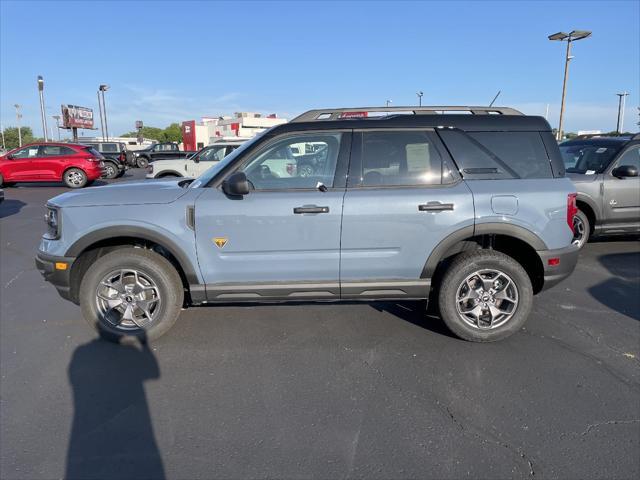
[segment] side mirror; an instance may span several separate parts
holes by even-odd
[[[628,165],[622,165],[612,170],[612,175],[618,178],[633,177],[638,177],[638,169],[636,166]]]
[[[222,184],[222,189],[227,195],[234,196],[243,196],[249,194],[250,191],[249,182],[244,172],[235,172],[224,180]]]
[[[8,154],[7,153],[6,158],[10,160],[14,159],[14,158],[13,154]]]

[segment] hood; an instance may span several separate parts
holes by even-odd
[[[75,207],[123,205],[166,204],[177,200],[189,190],[178,185],[185,180],[181,178],[168,180],[152,180],[125,182],[99,187],[91,187],[65,193],[50,199],[49,203],[61,207]]]
[[[590,183],[596,181],[596,179],[600,176],[597,174],[590,174],[570,173],[566,173],[566,176],[570,179],[575,183]]]

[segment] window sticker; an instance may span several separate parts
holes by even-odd
[[[601,147],[596,150],[596,153],[600,154],[606,152],[607,150],[607,148],[605,147]]]
[[[588,170],[584,173],[587,175],[592,175],[596,173],[596,171],[594,170]]]

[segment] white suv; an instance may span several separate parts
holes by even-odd
[[[172,177],[190,177],[194,178],[200,175],[215,163],[221,160],[227,155],[237,148],[246,140],[240,138],[239,140],[219,141],[203,148],[195,154],[185,159],[163,160],[158,160],[151,163],[147,166],[147,171],[146,178],[150,179]]]

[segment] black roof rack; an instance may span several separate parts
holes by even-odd
[[[484,115],[488,114],[501,115],[524,115],[523,113],[512,108],[506,107],[466,106],[396,106],[392,107],[355,107],[343,108],[321,109],[310,110],[292,119],[290,123],[345,119],[352,118],[366,118],[368,113],[383,112],[387,112],[392,113],[396,112],[404,114],[408,113],[417,114],[444,114],[452,112],[466,112],[475,115]]]

